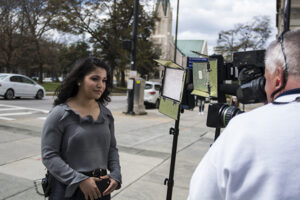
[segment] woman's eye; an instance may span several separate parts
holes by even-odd
[[[96,77],[92,77],[91,80],[96,81],[99,79]]]

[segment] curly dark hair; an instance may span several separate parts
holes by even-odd
[[[100,98],[95,100],[101,103],[106,104],[111,101],[110,97],[109,96],[112,87],[111,82],[111,72],[110,67],[106,65],[103,61],[98,58],[92,57],[86,57],[88,58],[81,59],[76,62],[72,70],[71,71],[63,81],[61,85],[56,89],[55,94],[57,97],[54,101],[54,106],[64,103],[71,97],[73,97],[77,95],[79,87],[78,86],[78,82],[82,81],[86,75],[93,71],[97,67],[105,69],[107,73],[107,77],[106,88]]]

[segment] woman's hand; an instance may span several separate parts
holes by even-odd
[[[101,180],[106,179],[110,179],[110,184],[107,188],[103,193],[103,196],[107,195],[111,193],[117,188],[118,184],[118,182],[110,177],[109,175],[104,175],[106,176],[101,176],[100,178]]]
[[[80,182],[79,186],[85,197],[85,200],[92,200],[96,199],[101,198],[101,194],[96,184],[96,181],[100,181],[101,179],[94,177],[90,177]]]

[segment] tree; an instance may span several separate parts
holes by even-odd
[[[270,18],[266,16],[255,16],[251,21],[244,24],[236,24],[233,29],[228,30],[219,32],[219,38],[217,42],[219,46],[224,46],[226,51],[231,55],[235,52],[241,50],[245,51],[248,50],[255,50],[264,48],[265,44],[271,33]]]
[[[116,70],[117,79],[121,79],[121,85],[125,85],[125,67],[129,65],[129,55],[127,51],[122,48],[122,41],[131,39],[133,16],[133,0],[65,0],[61,14],[57,21],[57,28],[62,31],[69,32],[75,34],[87,34],[91,37],[89,41],[93,44],[94,49],[93,51],[94,55],[100,57],[110,65],[112,69],[112,76]],[[150,14],[145,11],[143,5],[139,5],[139,10],[139,41],[138,48],[137,63],[145,63],[147,65],[137,64],[137,70],[143,75],[152,70],[155,65],[153,61],[146,61],[144,60],[156,58],[155,54],[152,51],[152,45],[149,38],[154,26],[154,20]],[[139,56],[139,52],[146,52],[147,56]],[[148,63],[152,62],[153,66]],[[138,60],[143,59],[143,62]]]
[[[109,7],[110,0],[62,0],[61,5],[61,9],[58,17],[55,21],[56,28],[61,31],[66,32],[78,35],[81,34],[87,34],[94,38],[98,38],[94,31],[103,24],[103,19]]]
[[[0,66],[2,66],[4,71],[11,72],[15,72],[16,69],[12,67],[17,65],[17,60],[18,52],[23,46],[24,42],[23,38],[24,26],[24,19],[22,15],[18,12],[19,6],[19,2],[16,0],[0,0],[0,41],[1,39],[0,46]]]
[[[65,45],[61,45],[58,55],[58,61],[61,71],[61,73],[65,76],[72,68],[77,59],[78,59],[90,56],[91,54],[90,50],[89,52],[89,47],[87,43],[83,41],[79,41],[75,43],[74,43],[69,46]]]
[[[217,42],[218,45],[220,46],[224,46],[226,50],[227,51],[231,52],[231,53],[238,50],[239,48],[238,41],[236,36],[237,34],[237,30],[235,29],[229,29],[231,30],[223,31],[219,32],[219,38]]]
[[[116,66],[117,70],[117,80],[120,80],[121,86],[125,86],[125,67],[129,65],[129,52],[122,48],[123,41],[127,40],[131,40],[132,36],[131,35],[133,23],[133,0],[119,1],[114,0],[113,5],[110,11],[107,19],[104,19],[102,27],[98,27],[98,40],[91,39],[92,44],[93,42],[95,48],[99,50],[98,52],[105,60],[109,62],[111,66]],[[156,64],[153,60],[159,57],[155,52],[153,43],[149,39],[154,27],[155,18],[145,11],[143,5],[139,5],[138,33],[137,54],[136,59],[136,68],[142,77],[154,71]]]
[[[61,0],[20,0],[21,10],[23,16],[24,16],[26,28],[26,34],[32,44],[34,44],[35,49],[34,50],[36,55],[35,56],[38,65],[39,71],[39,82],[42,82],[43,78],[43,65],[46,63],[42,55],[42,50],[40,40],[41,42],[46,33],[47,32],[52,29],[54,20],[59,12],[60,8]]]
[[[272,29],[270,25],[270,17],[266,16],[259,17],[257,16],[253,18],[253,25],[252,23],[253,31],[253,37],[258,39],[254,41],[256,41],[256,43],[254,45],[253,49],[260,49],[264,48],[267,40],[270,36],[272,31]]]

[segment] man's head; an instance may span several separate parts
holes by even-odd
[[[274,91],[281,88],[284,84],[285,69],[287,72],[287,82],[283,89],[273,96],[275,97],[281,92],[286,90],[295,88],[300,87],[300,29],[297,30],[286,32],[283,37],[283,44],[281,45],[280,41],[273,41],[269,46],[266,52],[265,63],[266,68],[265,69],[265,73],[266,83],[265,88],[267,95],[268,101],[271,102],[272,98],[271,96]],[[285,54],[286,60],[284,57]]]

